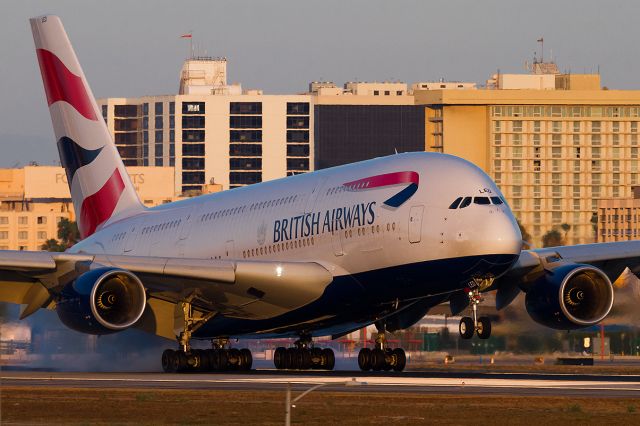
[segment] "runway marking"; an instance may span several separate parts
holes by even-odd
[[[66,376],[8,376],[4,375],[0,380],[10,381],[37,382],[86,382],[105,383],[109,382],[130,383],[178,383],[201,384],[236,384],[256,383],[278,385],[288,383],[302,385],[312,385],[326,383],[332,385],[363,386],[365,391],[367,385],[378,386],[421,387],[502,388],[506,389],[521,388],[549,389],[620,391],[640,392],[640,382],[584,381],[564,381],[525,379],[430,378],[394,377],[328,377],[324,378],[312,377],[278,377],[256,378],[239,377],[217,378],[206,378],[196,375],[190,375],[183,378],[157,378],[140,376],[134,377],[108,377]]]

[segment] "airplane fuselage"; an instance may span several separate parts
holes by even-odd
[[[334,334],[390,313],[390,307],[405,301],[450,293],[465,287],[473,277],[502,275],[520,254],[521,237],[515,220],[494,182],[479,168],[457,157],[428,153],[409,153],[376,159],[202,196],[149,209],[139,215],[121,220],[115,217],[90,237],[73,247],[74,252],[139,256],[315,262],[329,270],[335,278],[318,301],[283,317],[281,328],[275,318],[266,322],[215,317],[196,334],[200,337],[269,333],[286,334],[289,325],[307,323],[310,330],[322,329]],[[459,197],[471,199],[467,207],[449,208]]]

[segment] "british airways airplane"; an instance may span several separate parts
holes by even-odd
[[[521,291],[526,292],[526,309],[535,321],[556,329],[574,329],[596,324],[607,316],[615,299],[613,281],[628,266],[634,273],[640,270],[640,242],[628,242],[574,246],[522,251],[522,238],[514,216],[494,182],[479,167],[454,156],[425,152],[400,154],[304,174],[146,209],[139,201],[58,16],[41,16],[30,20],[61,162],[66,170],[82,240],[65,253],[0,251],[0,300],[22,305],[21,319],[42,308],[55,310],[63,323],[71,329],[92,334],[112,333],[133,327],[176,341],[176,347],[162,353],[162,367],[166,372],[243,370],[252,368],[251,351],[229,347],[230,338],[297,337],[291,348],[278,347],[273,354],[277,369],[333,369],[334,353],[314,345],[314,336],[339,337],[373,323],[378,328],[375,349],[361,349],[357,362],[362,370],[404,370],[406,360],[403,348],[390,348],[385,333],[412,326],[437,304],[448,302],[454,315],[467,310],[459,325],[461,338],[488,338],[491,332],[490,319],[476,315],[483,292],[496,291],[497,309],[507,306]],[[213,348],[204,351],[190,348],[191,339],[210,339]]]

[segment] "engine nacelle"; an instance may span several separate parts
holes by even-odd
[[[123,330],[136,323],[142,315],[146,306],[146,292],[140,280],[131,272],[117,268],[103,267],[86,272],[64,288],[56,305],[56,310],[61,321],[68,327],[74,330],[90,334],[107,334]]]
[[[547,272],[530,286],[525,299],[526,308],[529,314],[536,322],[551,328],[565,330],[584,328],[596,324],[605,318],[612,308],[614,299],[614,292],[612,284],[604,272],[593,266],[582,264],[566,264]]]

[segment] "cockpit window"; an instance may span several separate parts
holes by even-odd
[[[503,204],[503,203],[500,197],[491,197],[491,202],[492,200],[493,204],[498,205]]]
[[[483,205],[487,205],[491,204],[490,199],[487,197],[475,197],[474,199],[474,203],[476,204]]]
[[[459,208],[464,208],[470,205],[472,200],[472,197],[465,197],[461,203]]]
[[[463,198],[462,197],[458,197],[449,207],[449,209],[457,209],[459,205]]]

